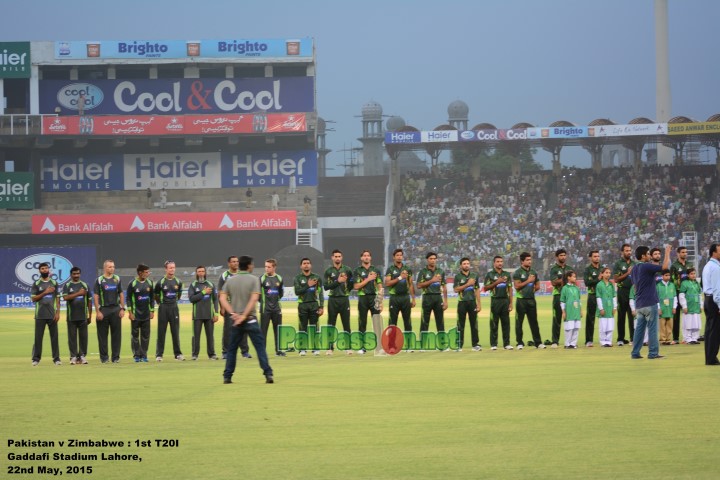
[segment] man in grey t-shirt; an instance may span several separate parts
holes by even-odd
[[[266,383],[274,383],[273,371],[269,364],[265,346],[265,341],[257,319],[256,308],[260,295],[261,288],[259,279],[251,274],[253,270],[253,258],[248,256],[240,256],[239,261],[239,273],[227,279],[219,295],[219,300],[223,309],[233,322],[230,333],[230,340],[227,353],[226,366],[224,372],[224,384],[232,383],[232,378],[236,365],[237,351],[243,335],[247,334],[255,347],[259,363],[266,378]]]

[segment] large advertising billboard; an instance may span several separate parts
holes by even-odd
[[[30,297],[30,292],[33,284],[39,277],[38,266],[46,261],[50,266],[52,278],[62,285],[70,279],[70,269],[74,266],[80,267],[82,271],[82,279],[90,285],[96,277],[96,248],[89,246],[81,246],[65,247],[50,246],[46,247],[10,248],[0,248],[0,270],[3,274],[0,278],[0,307],[33,307]]]
[[[30,42],[0,42],[0,79],[5,78],[30,78],[31,74],[31,63]]]
[[[165,212],[108,214],[46,215],[32,215],[32,233],[40,235],[77,234],[144,233],[227,231],[228,232],[274,230],[294,230],[297,226],[296,210],[284,211],[220,212]]]
[[[296,186],[316,186],[318,182],[317,153],[311,150],[303,151],[231,152],[146,154],[117,154],[78,156],[48,156],[40,158],[40,187],[44,192],[110,191],[117,190],[174,189],[236,188],[243,187],[288,187],[294,176]]]
[[[62,115],[77,114],[79,101],[84,103],[84,114],[121,115],[135,114],[182,115],[220,113],[243,113],[312,112],[314,108],[314,77],[284,77],[278,78],[213,79],[203,78],[108,80],[80,81],[56,80],[40,80],[39,98],[40,114],[58,113]]]
[[[117,41],[55,41],[54,51],[56,59],[126,59],[229,58],[265,59],[276,58],[312,59],[313,55],[313,38],[283,39],[255,39],[231,38],[220,40],[151,40],[126,39]]]
[[[0,209],[34,209],[34,174],[27,172],[0,172]]]

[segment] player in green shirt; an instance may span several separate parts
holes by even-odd
[[[682,318],[684,333],[684,342],[688,344],[699,344],[699,334],[701,326],[701,312],[703,305],[703,299],[702,290],[696,279],[697,275],[696,270],[690,266],[687,270],[688,278],[682,282],[680,289],[679,301],[682,308],[683,315]]]
[[[550,277],[553,288],[553,302],[552,335],[551,348],[557,348],[559,343],[561,326],[563,314],[560,303],[560,296],[561,290],[565,284],[566,273],[571,269],[566,263],[567,255],[566,250],[561,248],[555,251],[556,263],[550,268]]]
[[[299,331],[306,332],[309,324],[317,332],[319,316],[322,316],[323,312],[324,297],[322,293],[322,278],[311,271],[312,267],[311,260],[305,257],[301,259],[301,273],[296,276],[294,280],[294,290],[298,298]],[[299,356],[306,356],[306,350],[299,350]],[[319,355],[318,350],[312,350],[313,355]]]
[[[576,349],[578,336],[582,317],[581,304],[581,296],[580,291],[576,284],[577,279],[575,271],[568,270],[563,280],[566,284],[562,288],[560,295],[560,301],[565,333],[565,349]]]
[[[679,300],[679,295],[682,282],[688,279],[688,270],[693,267],[693,264],[687,260],[687,247],[681,246],[676,249],[677,256],[676,260],[672,263],[670,268],[672,280],[678,292],[678,302]],[[680,329],[681,311],[678,307],[674,316],[673,329],[673,341],[676,345],[680,339]]]
[[[470,271],[470,259],[464,256],[460,261],[460,271],[454,278],[454,291],[458,294],[457,317],[457,326],[459,333],[459,346],[458,350],[461,351],[464,344],[464,330],[466,317],[468,317],[470,326],[473,352],[482,350],[479,340],[477,317],[481,310],[480,287],[478,274]]]
[[[490,291],[491,300],[490,313],[490,338],[491,350],[497,350],[498,330],[498,322],[502,327],[502,331],[504,350],[513,350],[510,340],[510,323],[509,314],[512,310],[512,289],[509,282],[511,278],[511,273],[503,269],[504,261],[503,257],[499,256],[495,256],[493,260],[493,269],[486,273],[484,280],[484,287],[485,291]]]
[[[325,271],[323,285],[324,290],[329,291],[328,306],[328,325],[336,326],[337,316],[340,315],[343,327],[343,332],[351,333],[350,318],[350,307],[349,296],[353,283],[353,274],[350,268],[342,263],[343,255],[339,249],[332,250],[332,266]],[[333,349],[331,344],[331,348],[327,350],[326,355],[332,355]],[[351,354],[351,349],[346,351]]]
[[[533,339],[534,346],[539,349],[545,349],[546,347],[542,342],[537,316],[537,307],[535,297],[535,293],[540,287],[539,278],[537,273],[532,267],[533,258],[531,254],[527,252],[522,252],[519,257],[521,265],[513,274],[513,280],[516,293],[516,323],[515,327],[517,344],[517,348],[521,351],[524,347],[523,336],[523,323],[526,315],[527,316]]]
[[[400,248],[396,248],[393,252],[393,264],[388,267],[385,274],[385,285],[388,289],[390,297],[389,304],[389,325],[397,325],[398,315],[402,314],[404,326],[404,331],[408,332],[412,331],[411,309],[415,306],[415,293],[412,275],[412,270],[403,263],[404,257],[404,251]]]
[[[370,250],[363,250],[360,257],[361,263],[353,272],[354,280],[354,288],[358,293],[358,329],[364,336],[367,326],[367,317],[369,312],[373,315],[379,314],[382,310],[382,300],[377,298],[378,295],[383,296],[382,279],[382,272],[371,263],[372,259]],[[358,354],[365,354],[367,351],[363,348],[358,350]],[[376,308],[376,300],[378,300],[379,308]]]
[[[588,292],[587,304],[585,321],[586,329],[586,347],[592,347],[594,338],[595,322],[597,311],[597,303],[596,288],[601,280],[600,275],[603,268],[600,264],[600,255],[598,250],[591,250],[588,255],[590,263],[585,269],[583,279]]]
[[[426,255],[427,265],[418,273],[417,280],[417,285],[422,291],[422,315],[420,332],[428,331],[430,319],[430,315],[432,312],[435,318],[437,332],[444,331],[444,311],[448,308],[445,274],[443,270],[436,267],[437,259],[437,254],[429,251]]]
[[[623,244],[621,248],[621,258],[613,265],[613,275],[617,290],[618,312],[617,325],[618,337],[618,346],[622,346],[629,343],[625,334],[625,323],[626,317],[629,333],[630,340],[634,337],[634,317],[630,308],[629,295],[632,282],[630,275],[632,268],[635,263],[632,259],[632,247],[628,244]]]

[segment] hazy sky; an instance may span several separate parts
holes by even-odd
[[[362,133],[359,116],[362,106],[371,100],[381,103],[385,114],[402,116],[407,123],[425,131],[447,122],[447,105],[458,98],[470,105],[469,125],[487,121],[503,129],[523,120],[542,127],[560,119],[583,125],[601,116],[623,124],[640,115],[655,118],[654,0],[503,0],[383,1],[305,0],[301,1],[185,0],[125,0],[118,2],[75,0],[3,1],[0,40],[159,40],[315,37],[317,57],[317,102],[319,115],[334,122],[326,144],[332,151],[329,164],[344,162],[342,149],[360,145],[357,139]],[[720,0],[669,0],[670,62],[673,115],[685,115],[701,121],[720,111],[720,64],[718,60],[718,20],[720,16]],[[589,155],[577,147],[563,150],[563,162],[589,166]],[[329,174],[342,174],[341,167]]]

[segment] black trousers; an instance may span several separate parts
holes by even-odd
[[[679,302],[679,292],[678,294],[677,300],[678,302],[678,307],[674,315],[673,322],[673,339],[676,343],[680,341],[680,331],[681,317],[682,309]]]
[[[560,335],[562,320],[562,311],[560,299],[560,295],[553,295],[552,309],[553,313],[552,320],[552,343],[559,344],[560,339]]]
[[[408,332],[412,331],[411,306],[411,298],[407,295],[391,295],[389,302],[389,325],[397,325],[399,315],[402,314],[404,331]]]
[[[497,346],[498,338],[498,324],[500,324],[502,328],[503,347],[510,345],[510,326],[509,309],[510,303],[509,298],[495,298],[491,298],[490,315],[490,342],[491,346]]]
[[[162,357],[164,353],[166,332],[168,325],[170,328],[173,347],[173,352],[175,357],[182,355],[180,344],[179,329],[179,312],[177,304],[160,304],[158,311],[158,335],[156,347],[156,356]]]
[[[328,307],[328,317],[327,324],[332,326],[336,325],[338,315],[339,315],[343,326],[343,331],[347,332],[351,332],[350,319],[350,306],[349,297],[343,296],[332,297],[332,296],[327,299]]]
[[[273,311],[271,312],[266,312],[261,315],[261,327],[263,336],[265,340],[265,345],[267,348],[267,343],[268,333],[270,322],[273,325],[275,353],[279,353],[279,326],[282,325],[282,311]]]
[[[52,319],[35,319],[35,329],[34,342],[32,354],[32,360],[39,362],[42,356],[43,342],[45,327],[47,326],[50,335],[52,352],[53,356],[53,361],[60,361],[58,330],[57,323]]]
[[[200,339],[203,327],[205,330],[207,354],[209,358],[215,356],[214,339],[214,323],[212,319],[193,319],[193,331],[192,354],[193,358],[199,356],[200,346]]]
[[[88,342],[88,325],[87,321],[73,321],[67,320],[68,330],[68,343],[70,354],[70,358],[78,358],[87,354]]]
[[[617,288],[617,295],[618,307],[617,311],[618,315],[617,321],[618,341],[623,341],[625,344],[629,342],[628,338],[633,339],[634,337],[634,319],[629,303],[629,289],[621,288]],[[629,329],[629,336],[626,337],[625,332],[625,320],[626,316]]]
[[[420,331],[423,332],[428,331],[429,327],[431,313],[433,314],[435,319],[437,332],[445,331],[444,324],[444,312],[442,308],[443,301],[441,295],[438,294],[434,295],[423,295],[422,302],[422,314]]]
[[[458,317],[457,322],[457,326],[459,334],[459,345],[461,349],[464,344],[464,333],[466,318],[468,319],[471,332],[472,347],[479,345],[479,338],[476,306],[476,302],[474,301],[459,301],[457,307],[457,313]]]
[[[131,321],[131,346],[134,358],[147,358],[147,353],[149,348],[150,326],[150,319],[144,320],[140,320],[136,319]]]
[[[358,330],[363,333],[365,333],[367,328],[367,324],[368,312],[372,315],[378,314],[381,312],[375,308],[376,295],[363,295],[358,297]]]
[[[586,330],[585,335],[586,339],[586,343],[592,343],[594,339],[594,335],[595,323],[597,311],[597,298],[595,294],[588,294],[586,309],[586,315],[585,326]]]
[[[704,308],[706,317],[705,336],[704,346],[705,348],[705,364],[710,365],[718,363],[718,352],[720,349],[720,309],[711,296],[704,294]]]
[[[535,346],[539,346],[542,342],[537,317],[537,307],[535,298],[528,299],[522,298],[518,298],[516,301],[516,319],[515,323],[516,339],[518,345],[524,345],[523,338],[523,323],[526,315]]]
[[[233,326],[233,321],[229,315],[223,315],[223,324],[222,347],[222,354],[225,355],[227,354],[230,342],[230,337],[231,329]],[[240,340],[239,347],[242,354],[249,353],[248,337],[248,333],[243,333]]]
[[[110,334],[111,340],[111,359],[114,361],[120,359],[122,329],[121,328],[121,319],[119,315],[120,310],[119,306],[100,307],[103,315],[103,320],[96,319],[96,325],[100,358],[101,362],[107,362],[109,358],[108,351],[108,333]]]

